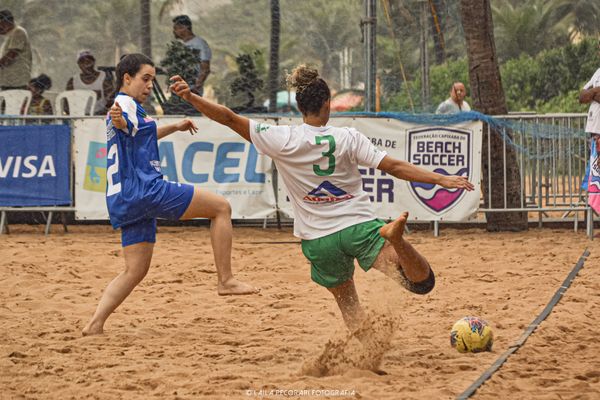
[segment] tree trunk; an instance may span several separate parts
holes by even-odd
[[[280,34],[280,11],[279,0],[271,0],[271,27],[270,50],[269,75],[268,80],[269,106],[269,112],[273,113],[277,111],[277,94],[279,87],[279,56]]]
[[[487,115],[498,115],[507,114],[507,106],[501,80],[495,46],[490,0],[460,0],[460,9],[462,24],[466,39],[471,93],[475,109]],[[503,161],[504,145],[504,140],[499,132],[492,130],[489,138],[491,157],[488,157],[488,128],[484,127],[482,155],[482,176],[485,208],[522,208],[521,187],[518,160],[514,147],[506,144],[506,166]],[[507,212],[505,213],[486,213],[487,229],[491,231],[519,231],[527,229],[527,212]],[[492,191],[489,186],[488,175],[491,171]],[[506,205],[504,199],[504,183],[506,177]]]
[[[141,25],[140,27],[141,53],[152,59],[151,31],[151,25],[150,0],[140,0],[140,9]]]

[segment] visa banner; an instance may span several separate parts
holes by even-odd
[[[256,219],[274,215],[276,207],[272,178],[272,162],[269,158],[259,155],[253,145],[240,137],[228,128],[204,118],[194,118],[199,130],[194,136],[186,132],[176,132],[159,141],[160,167],[165,179],[174,182],[187,183],[223,196],[230,202],[232,209],[232,218],[238,219],[249,218]],[[76,219],[108,219],[105,196],[106,190],[106,129],[105,120],[98,118],[75,120],[74,126],[76,175],[75,180],[76,206]],[[179,118],[156,118],[158,126],[178,122]]]
[[[72,202],[70,186],[70,174],[71,134],[69,126],[63,125],[27,125],[23,126],[0,126],[0,193],[0,206],[55,206],[70,205]]]

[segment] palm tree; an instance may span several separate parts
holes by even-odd
[[[460,0],[461,16],[467,47],[470,86],[475,109],[489,115],[507,114],[507,108],[496,53],[490,0]],[[484,198],[485,208],[521,208],[521,185],[519,173],[518,162],[514,148],[506,145],[506,164],[503,163],[503,139],[498,132],[491,132],[491,137],[487,137],[488,130],[484,129],[483,143],[490,141],[490,155],[486,154],[489,146],[483,145],[482,173],[484,178],[491,172],[491,180],[494,191],[487,185],[489,179],[483,179]],[[515,231],[527,229],[527,212],[509,212],[507,213],[487,213],[487,230],[492,231]],[[507,194],[505,205],[504,196],[505,190]],[[491,190],[491,200],[489,195]]]
[[[495,0],[492,9],[495,25],[495,34],[498,45],[498,52],[503,59],[517,58],[524,53],[533,57],[542,50],[568,44],[569,27],[566,10],[558,6],[566,0],[530,0],[525,2],[512,0]]]
[[[151,23],[150,0],[140,0],[140,16],[141,18],[140,22],[141,30],[140,34],[141,46],[141,53],[152,59]]]
[[[558,0],[555,1],[558,13],[566,15],[566,21],[572,29],[571,34],[581,34],[593,36],[598,36],[600,33],[600,26],[598,22],[600,19],[600,3],[596,0]]]
[[[279,74],[279,54],[280,32],[280,13],[279,0],[271,0],[271,24],[270,47],[269,78],[268,76],[269,112],[277,112],[277,98]]]

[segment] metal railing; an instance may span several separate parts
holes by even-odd
[[[503,174],[504,182],[503,205],[485,209],[483,194],[479,215],[492,212],[509,212],[518,211],[532,213],[534,220],[537,213],[538,226],[542,226],[544,222],[566,221],[573,222],[574,230],[578,229],[579,221],[586,221],[587,234],[592,238],[593,230],[593,212],[587,204],[587,194],[581,187],[589,157],[588,137],[584,133],[587,114],[530,114],[516,115],[512,114],[496,117],[514,122],[511,132],[512,145],[504,141],[503,150]],[[506,164],[507,146],[516,146],[521,190],[520,196],[521,202],[518,207],[508,207],[508,196],[506,183],[507,171]],[[97,117],[43,116],[0,116],[0,125],[50,124],[48,123],[71,124],[76,119]],[[491,145],[488,125],[488,140],[482,144],[487,147],[488,166],[490,165]],[[491,172],[482,177],[492,189]],[[552,135],[539,134],[546,127],[552,127],[553,131]],[[434,221],[434,235],[439,233],[439,224]],[[491,204],[492,191],[488,192],[488,204]],[[532,126],[539,130],[534,135],[531,131]],[[72,206],[65,209],[72,210]]]
[[[546,114],[542,115],[509,115],[497,117],[514,122],[510,133],[512,140],[506,140],[506,129],[500,133],[504,136],[502,165],[504,182],[502,195],[504,200],[501,208],[495,203],[493,208],[484,208],[484,198],[479,213],[518,211],[536,214],[540,228],[545,221],[572,220],[576,231],[580,220],[587,219],[587,233],[591,238],[593,234],[593,212],[587,204],[587,193],[581,188],[589,158],[589,140],[585,132],[586,114]],[[508,146],[513,146],[516,151],[520,181],[520,203],[518,207],[508,206],[507,169],[507,154]],[[496,134],[487,125],[487,141],[482,144],[487,147],[487,165],[491,165],[491,135]],[[491,168],[486,176],[482,176],[488,186],[493,189]],[[492,189],[488,193],[488,204],[492,204]],[[545,134],[544,129],[552,130],[551,134]]]

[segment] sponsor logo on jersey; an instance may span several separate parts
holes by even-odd
[[[303,199],[304,202],[316,204],[323,203],[333,203],[345,201],[350,199],[354,197],[354,195],[350,194],[328,181],[323,181],[320,185],[307,194]]]
[[[161,171],[160,161],[156,160],[152,160],[151,159],[150,164],[156,171],[160,173]]]
[[[255,133],[260,133],[265,131],[269,129],[269,126],[264,124],[258,123],[255,127]]]

